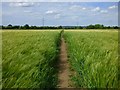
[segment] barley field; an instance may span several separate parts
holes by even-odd
[[[107,30],[106,31],[102,30],[103,31],[98,30],[94,31],[95,30],[79,31],[66,31],[68,30],[64,31],[64,37],[66,41],[68,48],[68,52],[69,62],[71,67],[70,69],[73,74],[71,75],[71,79],[74,84],[76,87],[91,88],[116,88],[118,83],[117,80],[118,69],[118,65],[117,61],[118,59],[118,33],[117,31],[113,31]]]
[[[66,43],[67,49],[68,58],[68,62],[70,66],[69,70],[70,74],[70,82],[72,82],[72,86],[78,88],[117,88],[118,86],[118,53],[118,31],[116,30],[65,30],[61,32],[61,30],[3,30],[2,33],[2,87],[5,88],[56,88],[58,83],[58,76],[57,76],[59,69],[55,66],[58,65],[59,48],[60,44],[61,34],[62,33]]]
[[[59,35],[60,31],[37,31],[28,31],[30,30],[22,31],[14,31],[10,30],[6,31],[6,30],[2,32],[2,58],[2,81],[3,81],[2,84],[3,88],[42,88],[46,88],[55,87],[57,83],[55,82],[57,82],[55,66],[58,49]]]

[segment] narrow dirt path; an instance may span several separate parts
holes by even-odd
[[[60,58],[58,68],[59,68],[58,79],[59,80],[58,87],[61,88],[68,88],[69,86],[69,68],[67,60],[68,58],[67,57],[66,44],[64,39],[62,36],[61,41],[60,51],[59,60]]]

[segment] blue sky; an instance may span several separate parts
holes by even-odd
[[[36,26],[42,25],[42,22],[44,16],[44,24],[48,26],[52,26],[67,25],[86,25],[95,24],[112,25],[118,25],[118,3],[116,2],[26,2],[2,2],[2,24],[5,25],[11,24],[14,25],[23,25],[27,24],[32,25],[38,25]]]

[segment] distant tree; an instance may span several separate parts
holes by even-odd
[[[81,26],[77,27],[80,29],[83,29],[83,27]]]
[[[12,27],[11,23],[10,25],[9,23],[8,27]]]
[[[96,24],[94,25],[90,25],[85,28],[89,29],[103,29],[104,27],[104,25]]]
[[[112,27],[108,26],[107,29],[110,29]]]
[[[104,26],[99,24],[95,24],[95,29],[103,29]]]
[[[96,27],[94,25],[90,25],[85,28],[89,29],[94,29]]]
[[[5,29],[86,29],[84,28],[89,29],[117,29],[120,27],[116,26],[106,26],[99,24],[92,25],[86,26],[57,26],[59,27],[51,26],[30,26],[27,24],[26,24],[23,26],[21,26],[17,25],[13,26],[10,24],[6,26],[1,25],[3,26],[0,26],[0,28]]]
[[[6,27],[8,29],[12,29],[12,25],[10,24]]]
[[[13,26],[13,29],[20,29],[20,26]]]
[[[114,29],[118,29],[118,26],[115,26]]]
[[[0,28],[1,30],[3,26],[0,26]]]
[[[31,26],[30,29],[38,29],[40,27],[35,26]]]
[[[25,24],[24,27],[24,29],[29,29],[29,25],[27,24]]]
[[[58,29],[62,29],[64,27],[60,26],[59,25]]]

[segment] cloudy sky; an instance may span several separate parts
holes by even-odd
[[[118,25],[118,3],[116,2],[26,2],[2,2],[2,24],[5,25],[11,24],[14,25],[23,25],[27,24],[32,25],[42,25],[43,19],[44,17],[44,24],[48,26],[51,25],[85,25],[96,24],[111,25]]]

